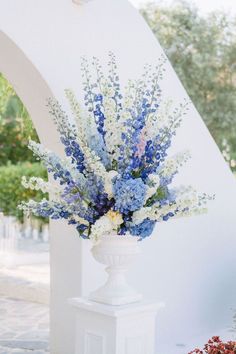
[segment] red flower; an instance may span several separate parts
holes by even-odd
[[[194,350],[187,354],[236,354],[236,342],[231,341],[224,343],[220,340],[219,336],[214,336],[210,339],[209,339],[207,345],[206,343],[203,350],[198,349],[198,348]]]

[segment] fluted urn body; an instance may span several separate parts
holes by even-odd
[[[128,284],[125,276],[129,267],[136,259],[140,252],[139,243],[137,237],[127,235],[123,236],[119,235],[104,235],[92,248],[92,254],[97,261],[107,266],[106,270],[108,274],[108,278],[106,283],[95,291],[90,294],[90,299],[94,301],[112,305],[123,305],[139,301],[142,299],[142,295],[140,294]]]

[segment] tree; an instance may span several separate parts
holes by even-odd
[[[0,165],[4,165],[8,162],[17,163],[21,161],[35,161],[31,151],[27,148],[29,137],[37,141],[38,137],[28,113],[19,98],[16,94],[11,86],[0,73]]]
[[[226,142],[231,152],[232,158],[236,158],[236,17],[231,17],[222,12],[213,12],[208,15],[204,16],[200,14],[196,7],[186,2],[182,1],[173,4],[172,6],[159,5],[150,3],[140,10],[160,42],[187,91],[206,124],[219,147],[223,151]]]
[[[38,191],[31,191],[24,188],[21,184],[22,175],[27,177],[36,176],[47,179],[47,172],[43,166],[36,161],[31,151],[27,147],[29,138],[38,141],[38,137],[28,113],[14,90],[4,77],[0,73],[0,210],[6,215],[12,215],[23,221],[23,213],[17,207],[22,200],[28,200],[33,197],[37,200],[41,200],[43,194]]]

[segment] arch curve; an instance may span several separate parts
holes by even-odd
[[[80,294],[80,280],[77,284],[72,277],[67,282],[67,287],[64,286],[64,280],[68,278],[68,274],[71,274],[75,264],[73,260],[77,258],[81,251],[80,242],[75,236],[76,232],[68,231],[68,226],[63,222],[57,223],[50,221],[50,307],[50,342],[51,352],[63,354],[74,343],[73,322],[73,315],[68,311],[67,298]],[[55,97],[46,81],[38,70],[25,54],[9,36],[0,30],[0,71],[11,84],[25,106],[32,120],[41,143],[51,150],[61,155],[63,154],[63,148],[57,131],[46,105],[48,97]],[[62,315],[68,326],[58,325],[59,319]],[[78,261],[78,269],[82,268]]]
[[[52,91],[40,73],[30,60],[26,56],[22,50],[2,31],[0,31],[0,71],[9,82],[10,82],[17,94],[21,99],[30,114],[40,140],[44,144],[49,148],[55,151],[60,150],[59,139],[57,132],[48,112],[46,105],[46,102],[49,97],[53,97]],[[48,134],[49,131],[54,134]]]

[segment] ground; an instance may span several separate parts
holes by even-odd
[[[40,245],[35,245],[33,250],[26,251],[26,247],[24,247],[24,252],[11,255],[5,258],[8,262],[7,266],[2,265],[0,268],[0,354],[26,354],[30,353],[37,354],[49,354],[49,276],[48,249],[38,249]]]
[[[27,301],[14,299],[9,297],[1,297],[0,300],[0,354],[11,354],[15,353],[22,354],[32,353],[37,354],[44,354],[49,353],[48,345],[49,341],[49,309],[47,305],[40,304]]]

